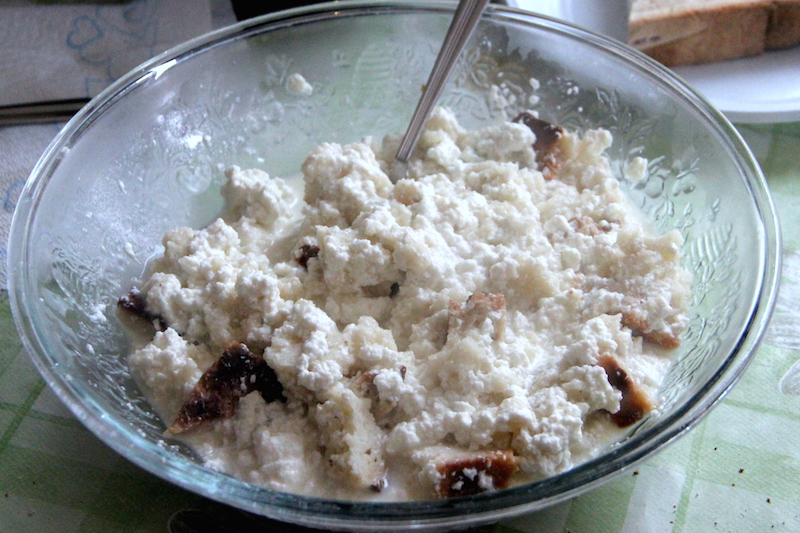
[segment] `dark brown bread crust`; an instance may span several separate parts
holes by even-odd
[[[450,498],[477,494],[490,490],[506,489],[512,476],[518,469],[517,462],[513,452],[504,450],[497,450],[484,452],[466,453],[461,457],[452,458],[438,462],[436,468],[441,477],[440,481],[435,488],[436,494],[440,497]]]
[[[765,46],[767,50],[786,48],[800,44],[800,1],[796,0],[786,0],[784,1],[778,1],[773,4],[769,16],[765,41]]]
[[[620,407],[618,411],[610,414],[611,419],[618,427],[627,427],[637,422],[653,409],[652,401],[646,393],[632,381],[626,372],[615,358],[609,355],[604,355],[598,361],[598,365],[604,369],[611,386],[620,391],[621,395]]]
[[[258,390],[267,402],[279,400],[284,402],[283,389],[275,373],[262,357],[254,354],[242,343],[233,343],[221,356],[201,377],[173,423],[166,432],[170,434],[181,433],[207,421],[230,417],[235,413],[240,399],[254,390]]]
[[[557,168],[559,164],[561,151],[560,144],[560,140],[563,136],[564,130],[559,126],[540,119],[535,117],[529,113],[523,112],[515,118],[513,122],[521,123],[528,127],[535,134],[535,140],[533,146],[536,157],[537,169],[543,173],[547,179]]]

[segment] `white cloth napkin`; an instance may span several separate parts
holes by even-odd
[[[106,86],[142,62],[182,42],[211,30],[215,26],[234,21],[230,4],[221,0],[139,0],[117,1],[104,2],[14,2],[8,5],[0,4],[0,105],[5,105],[48,100],[96,96]],[[47,124],[34,126],[0,127],[0,193],[3,203],[0,220],[0,289],[6,289],[6,264],[8,232],[14,208],[21,189],[39,157],[63,124]]]
[[[0,78],[0,105],[50,99],[93,96],[114,80],[143,61],[181,42],[211,29],[211,11],[208,0],[188,2],[181,0],[133,0],[125,2],[92,3],[15,3],[0,7],[0,55],[3,74]]]

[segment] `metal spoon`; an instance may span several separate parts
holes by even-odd
[[[448,78],[457,58],[471,35],[479,20],[488,0],[460,0],[442,46],[411,120],[408,128],[403,138],[390,171],[390,179],[394,183],[406,176],[408,160],[418,140],[442,89]]]
[[[0,127],[52,122],[65,121],[72,117],[76,112],[89,102],[89,98],[76,98],[72,99],[57,100],[8,105],[0,106]]]

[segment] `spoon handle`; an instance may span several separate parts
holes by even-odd
[[[68,99],[26,103],[0,106],[0,127],[62,121],[66,121],[89,102],[88,98]]]
[[[449,76],[454,64],[477,24],[486,5],[489,0],[460,0],[440,51],[407,130],[398,149],[390,176],[393,182],[405,177],[407,163],[411,153],[417,142],[439,95]]]

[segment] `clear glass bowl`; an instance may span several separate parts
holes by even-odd
[[[765,182],[757,164],[732,126],[702,98],[667,70],[621,44],[563,23],[506,8],[490,6],[442,98],[468,128],[498,120],[500,98],[512,111],[533,108],[545,119],[579,131],[602,126],[615,135],[609,153],[622,186],[659,229],[678,228],[685,238],[685,264],[694,274],[691,322],[662,391],[663,408],[634,429],[625,440],[596,459],[549,479],[493,493],[441,501],[378,503],[320,500],[259,488],[202,467],[192,451],[163,435],[164,427],[143,398],[125,367],[129,340],[115,312],[115,301],[135,283],[148,259],[159,252],[163,232],[178,225],[203,226],[221,209],[222,168],[232,165],[262,168],[274,175],[295,175],[305,154],[321,141],[346,142],[405,129],[452,15],[454,4],[431,2],[364,2],[356,0],[306,7],[247,21],[188,42],[136,68],[88,104],[59,134],[38,163],[19,200],[11,230],[8,263],[11,304],[24,343],[48,384],[90,430],[123,456],[156,475],[215,500],[276,519],[318,527],[369,531],[470,525],[543,508],[593,488],[660,449],[697,423],[733,384],[745,368],[765,328],[774,301],[779,268],[779,226]],[[638,155],[649,159],[648,178],[634,183],[625,177],[626,163]],[[293,95],[286,87],[287,75],[300,72],[314,87],[311,96]]]

